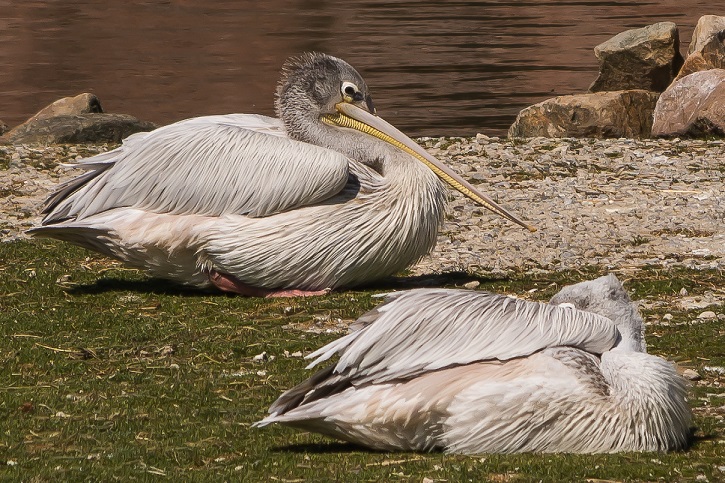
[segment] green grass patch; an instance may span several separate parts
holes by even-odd
[[[378,302],[372,295],[385,290],[429,286],[457,286],[476,279],[480,288],[545,300],[565,285],[605,273],[599,268],[496,279],[466,273],[391,279],[371,289],[349,291],[318,298],[277,300],[249,299],[187,290],[122,267],[117,263],[62,243],[32,241],[0,244],[0,474],[0,480],[49,481],[131,481],[140,480],[221,481],[443,481],[583,481],[587,479],[646,481],[687,481],[702,476],[712,481],[724,478],[725,435],[725,377],[704,368],[725,366],[725,320],[690,324],[700,311],[686,312],[671,306],[643,311],[646,319],[658,319],[665,311],[673,315],[670,326],[653,325],[648,329],[650,353],[663,354],[700,372],[704,377],[691,388],[699,439],[689,451],[671,454],[463,456],[373,452],[322,437],[281,427],[250,428],[251,423],[263,418],[270,403],[284,390],[306,377],[305,361],[293,354],[307,353],[338,337],[346,325]],[[718,272],[651,269],[624,281],[636,299],[671,302],[684,287],[692,296],[721,288],[724,277]],[[255,362],[254,358],[265,351],[268,359]]]

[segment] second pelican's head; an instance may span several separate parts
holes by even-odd
[[[443,181],[484,207],[532,231],[537,230],[529,225],[482,193],[396,128],[377,115],[366,83],[357,71],[345,61],[325,54],[310,53],[288,60],[283,67],[282,78],[277,90],[276,108],[278,116],[284,124],[290,138],[331,148],[372,166],[376,160],[377,154],[371,153],[366,160],[364,155],[356,155],[365,144],[362,137],[372,136],[407,153],[426,165]],[[345,135],[352,130],[360,134],[353,136]]]

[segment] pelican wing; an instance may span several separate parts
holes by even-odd
[[[395,295],[382,305],[363,315],[367,326],[325,346],[308,356],[317,359],[308,367],[313,367],[336,354],[341,355],[333,372],[356,384],[411,378],[422,373],[452,366],[493,359],[503,360],[526,356],[548,347],[569,346],[599,354],[613,347],[620,335],[612,321],[606,317],[572,308],[522,300],[489,293],[442,289],[428,290],[422,289]]]
[[[340,357],[337,364],[326,367],[280,396],[268,410],[273,417],[260,423],[267,424],[276,416],[301,406],[341,392],[350,387],[412,379],[428,372],[488,360],[505,360],[526,356],[550,347],[569,346],[600,354],[612,348],[621,336],[612,321],[606,317],[572,308],[517,299],[492,293],[441,289],[420,289],[388,295],[385,303],[360,317],[356,323],[361,328],[313,352],[307,358],[316,358],[307,368],[311,368],[338,353]]]
[[[227,115],[194,118],[163,127],[154,131],[130,136],[120,148],[91,158],[77,165],[88,172],[58,188],[46,201],[44,225],[69,219],[80,219],[108,210],[121,207],[132,207],[160,213],[190,213],[211,216],[238,214],[260,217],[320,202],[340,192],[347,183],[349,175],[349,160],[343,155],[328,149],[296,141],[287,137],[279,120],[260,115]]]

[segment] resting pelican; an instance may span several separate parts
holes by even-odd
[[[379,450],[442,450],[453,453],[575,452],[584,453],[675,450],[687,446],[692,415],[687,404],[685,383],[668,361],[646,353],[642,320],[618,279],[611,275],[563,288],[547,305],[483,292],[437,289],[422,289],[390,295],[387,302],[362,316],[355,325],[364,326],[307,356],[315,359],[310,368],[339,353],[339,361],[283,394],[271,407],[269,416],[255,425],[279,423],[320,433]]]
[[[335,288],[359,285],[399,272],[433,250],[444,210],[445,192],[441,179],[487,208],[533,231],[534,229],[484,195],[376,114],[366,83],[354,68],[338,58],[322,54],[307,54],[286,62],[275,101],[279,119],[258,115],[233,114],[194,118],[127,138],[121,147],[78,163],[86,173],[60,186],[46,201],[42,226],[29,231],[34,235],[60,239],[112,256],[155,276],[198,287],[215,286],[222,290],[255,296],[316,295]]]

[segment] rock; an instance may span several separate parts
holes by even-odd
[[[9,130],[9,126],[5,124],[1,119],[0,122],[0,136]]]
[[[99,100],[95,95],[88,93],[84,93],[74,97],[66,97],[58,100],[47,106],[27,120],[26,123],[29,122],[64,115],[70,115],[94,113],[104,113]]]
[[[680,136],[701,137],[706,135],[725,136],[725,69],[712,69],[691,74],[675,81],[660,97],[655,107],[652,131],[652,136]]]
[[[476,281],[470,281],[472,282],[465,283],[463,286],[464,288],[469,289],[474,289],[480,286],[480,282]]]
[[[594,48],[594,52],[600,63],[599,76],[589,88],[590,92],[612,91],[640,89],[662,92],[667,88],[683,64],[683,59],[679,51],[679,35],[676,25],[671,22],[661,22],[643,28],[624,31]]]
[[[716,313],[713,311],[705,311],[701,313],[700,313],[697,318],[700,319],[712,319],[717,317]]]
[[[675,81],[693,73],[718,68],[720,69],[725,68],[725,61],[717,56],[709,55],[706,53],[696,52],[689,56],[686,60]],[[725,55],[725,48],[722,48],[722,41],[725,37],[719,38],[713,37],[712,45],[719,44],[717,48],[723,50],[722,54]],[[709,45],[707,49],[711,49]]]
[[[688,368],[683,370],[681,375],[686,379],[692,381],[697,381],[702,379],[701,375],[693,369]]]
[[[725,30],[716,31],[706,39],[698,42],[699,46],[697,50],[689,54],[675,80],[682,78],[690,74],[711,69],[725,69]]]
[[[84,93],[77,96],[62,98],[45,107],[21,125],[0,136],[0,143],[11,143],[15,144],[36,143],[48,144],[61,143],[98,143],[119,142],[124,138],[136,132],[152,130],[156,128],[155,124],[139,120],[133,116],[117,114],[104,114],[99,100],[94,94]]]
[[[268,361],[269,357],[266,351],[263,351],[263,352],[254,356],[253,356],[252,360],[255,362],[263,362]]]
[[[555,97],[522,110],[509,130],[509,137],[562,137],[629,138],[650,137],[652,117],[658,94],[653,92],[642,90],[590,93]]]
[[[700,18],[693,32],[691,42],[688,49],[688,56],[697,51],[701,51],[702,47],[712,36],[725,29],[725,17],[713,15],[705,15]]]
[[[11,130],[0,137],[0,144],[29,144],[33,143],[48,144],[75,143],[118,143],[123,139],[137,132],[154,130],[157,126],[152,123],[140,120],[130,115],[118,114],[86,113],[88,114],[62,115],[48,118],[29,121]]]

